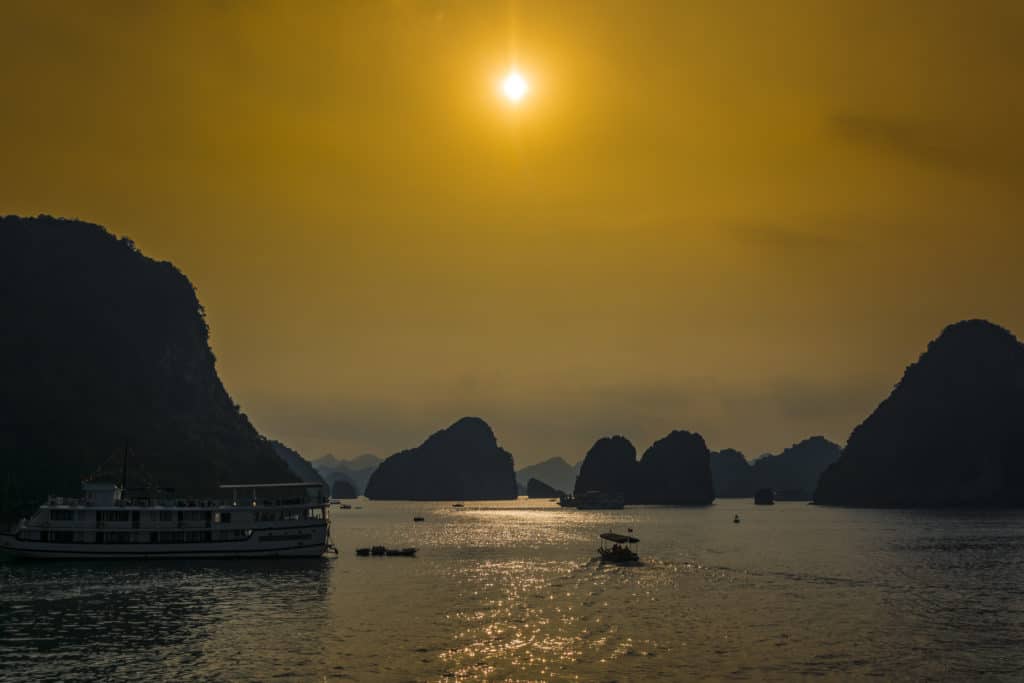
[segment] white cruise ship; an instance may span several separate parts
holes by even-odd
[[[113,483],[84,483],[82,499],[51,497],[31,518],[23,520],[9,533],[0,533],[0,548],[23,558],[73,559],[162,558],[318,557],[330,548],[329,500],[323,484],[303,482],[277,484],[223,485],[228,500],[126,498],[122,487]]]

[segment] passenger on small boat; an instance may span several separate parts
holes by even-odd
[[[630,546],[639,542],[637,538],[610,532],[599,535],[602,539],[602,546],[598,549],[601,561],[618,563],[635,562],[639,560],[638,554]],[[613,543],[610,548],[605,546],[604,541],[609,541]]]

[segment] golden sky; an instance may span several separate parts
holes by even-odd
[[[674,428],[700,431],[713,448],[738,447],[753,456],[819,433],[842,443],[944,325],[968,317],[986,317],[1024,335],[1024,2],[598,2],[369,1],[349,2],[69,2],[0,1],[0,213],[48,214],[92,220],[131,238],[150,256],[172,261],[191,278],[208,313],[221,378],[259,429],[307,455],[390,454],[467,414],[486,418],[520,465],[557,455],[575,462],[598,436],[622,432],[641,449]],[[513,64],[528,78],[531,92],[517,107],[498,97],[498,81]]]

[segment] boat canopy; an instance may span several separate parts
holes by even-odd
[[[618,534],[610,532],[600,534],[601,538],[614,543],[638,543],[640,540],[634,537]]]

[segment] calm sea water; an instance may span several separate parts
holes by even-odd
[[[551,503],[522,500],[516,502],[447,504],[361,502],[363,509],[332,512],[333,538],[342,551],[339,559],[259,561],[82,563],[0,562],[0,680],[401,681],[635,681],[713,679],[763,680],[812,678],[859,679],[1021,680],[1024,675],[1024,513],[844,510],[789,503],[757,508],[747,501],[723,500],[705,509],[637,507],[620,511],[565,511]],[[594,560],[598,532],[629,527],[640,537],[641,567],[604,566]],[[419,546],[418,558],[357,558],[353,548],[376,543]]]

